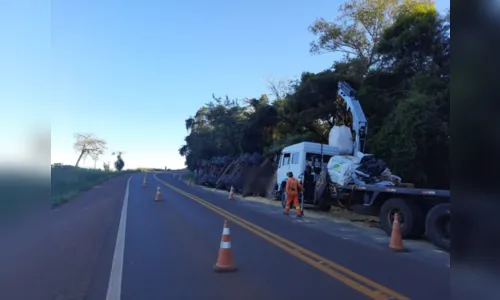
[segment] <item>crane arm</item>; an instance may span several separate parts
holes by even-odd
[[[366,138],[367,134],[368,124],[365,114],[359,102],[356,98],[356,92],[346,81],[339,81],[338,86],[336,104],[337,102],[337,114],[335,120],[335,125],[345,125],[351,128],[353,132],[354,146],[354,151],[364,152]]]

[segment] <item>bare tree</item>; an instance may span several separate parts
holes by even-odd
[[[98,161],[100,156],[104,154],[104,149],[100,149],[98,150],[97,150],[89,154],[92,159],[93,159],[94,163],[94,169],[96,169],[97,161]]]
[[[92,134],[84,133],[75,133],[75,141],[74,146],[75,150],[80,153],[75,165],[77,168],[82,158],[90,156],[96,161],[100,155],[102,155],[107,148],[107,142],[104,140],[99,138]]]

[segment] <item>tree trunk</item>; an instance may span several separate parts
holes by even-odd
[[[83,149],[80,154],[76,162],[75,167],[78,167],[80,162],[82,158],[85,153],[85,151],[87,150]]]

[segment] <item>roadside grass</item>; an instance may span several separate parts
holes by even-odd
[[[80,168],[72,166],[59,166],[51,168],[51,204],[52,208],[57,207],[69,201],[80,193],[91,189],[118,175],[126,173],[131,173],[137,171],[129,171],[115,172],[92,169]]]
[[[50,196],[49,184],[50,180],[48,174],[43,172],[27,172],[27,170],[13,167],[15,168],[7,168],[0,170],[0,229],[5,222],[15,220],[22,216],[27,212],[36,211],[47,209],[47,201]]]

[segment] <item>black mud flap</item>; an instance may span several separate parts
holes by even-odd
[[[320,173],[317,181],[315,185],[314,200],[314,204],[316,205],[320,204],[327,186],[327,172],[326,168],[323,168],[322,172]]]

